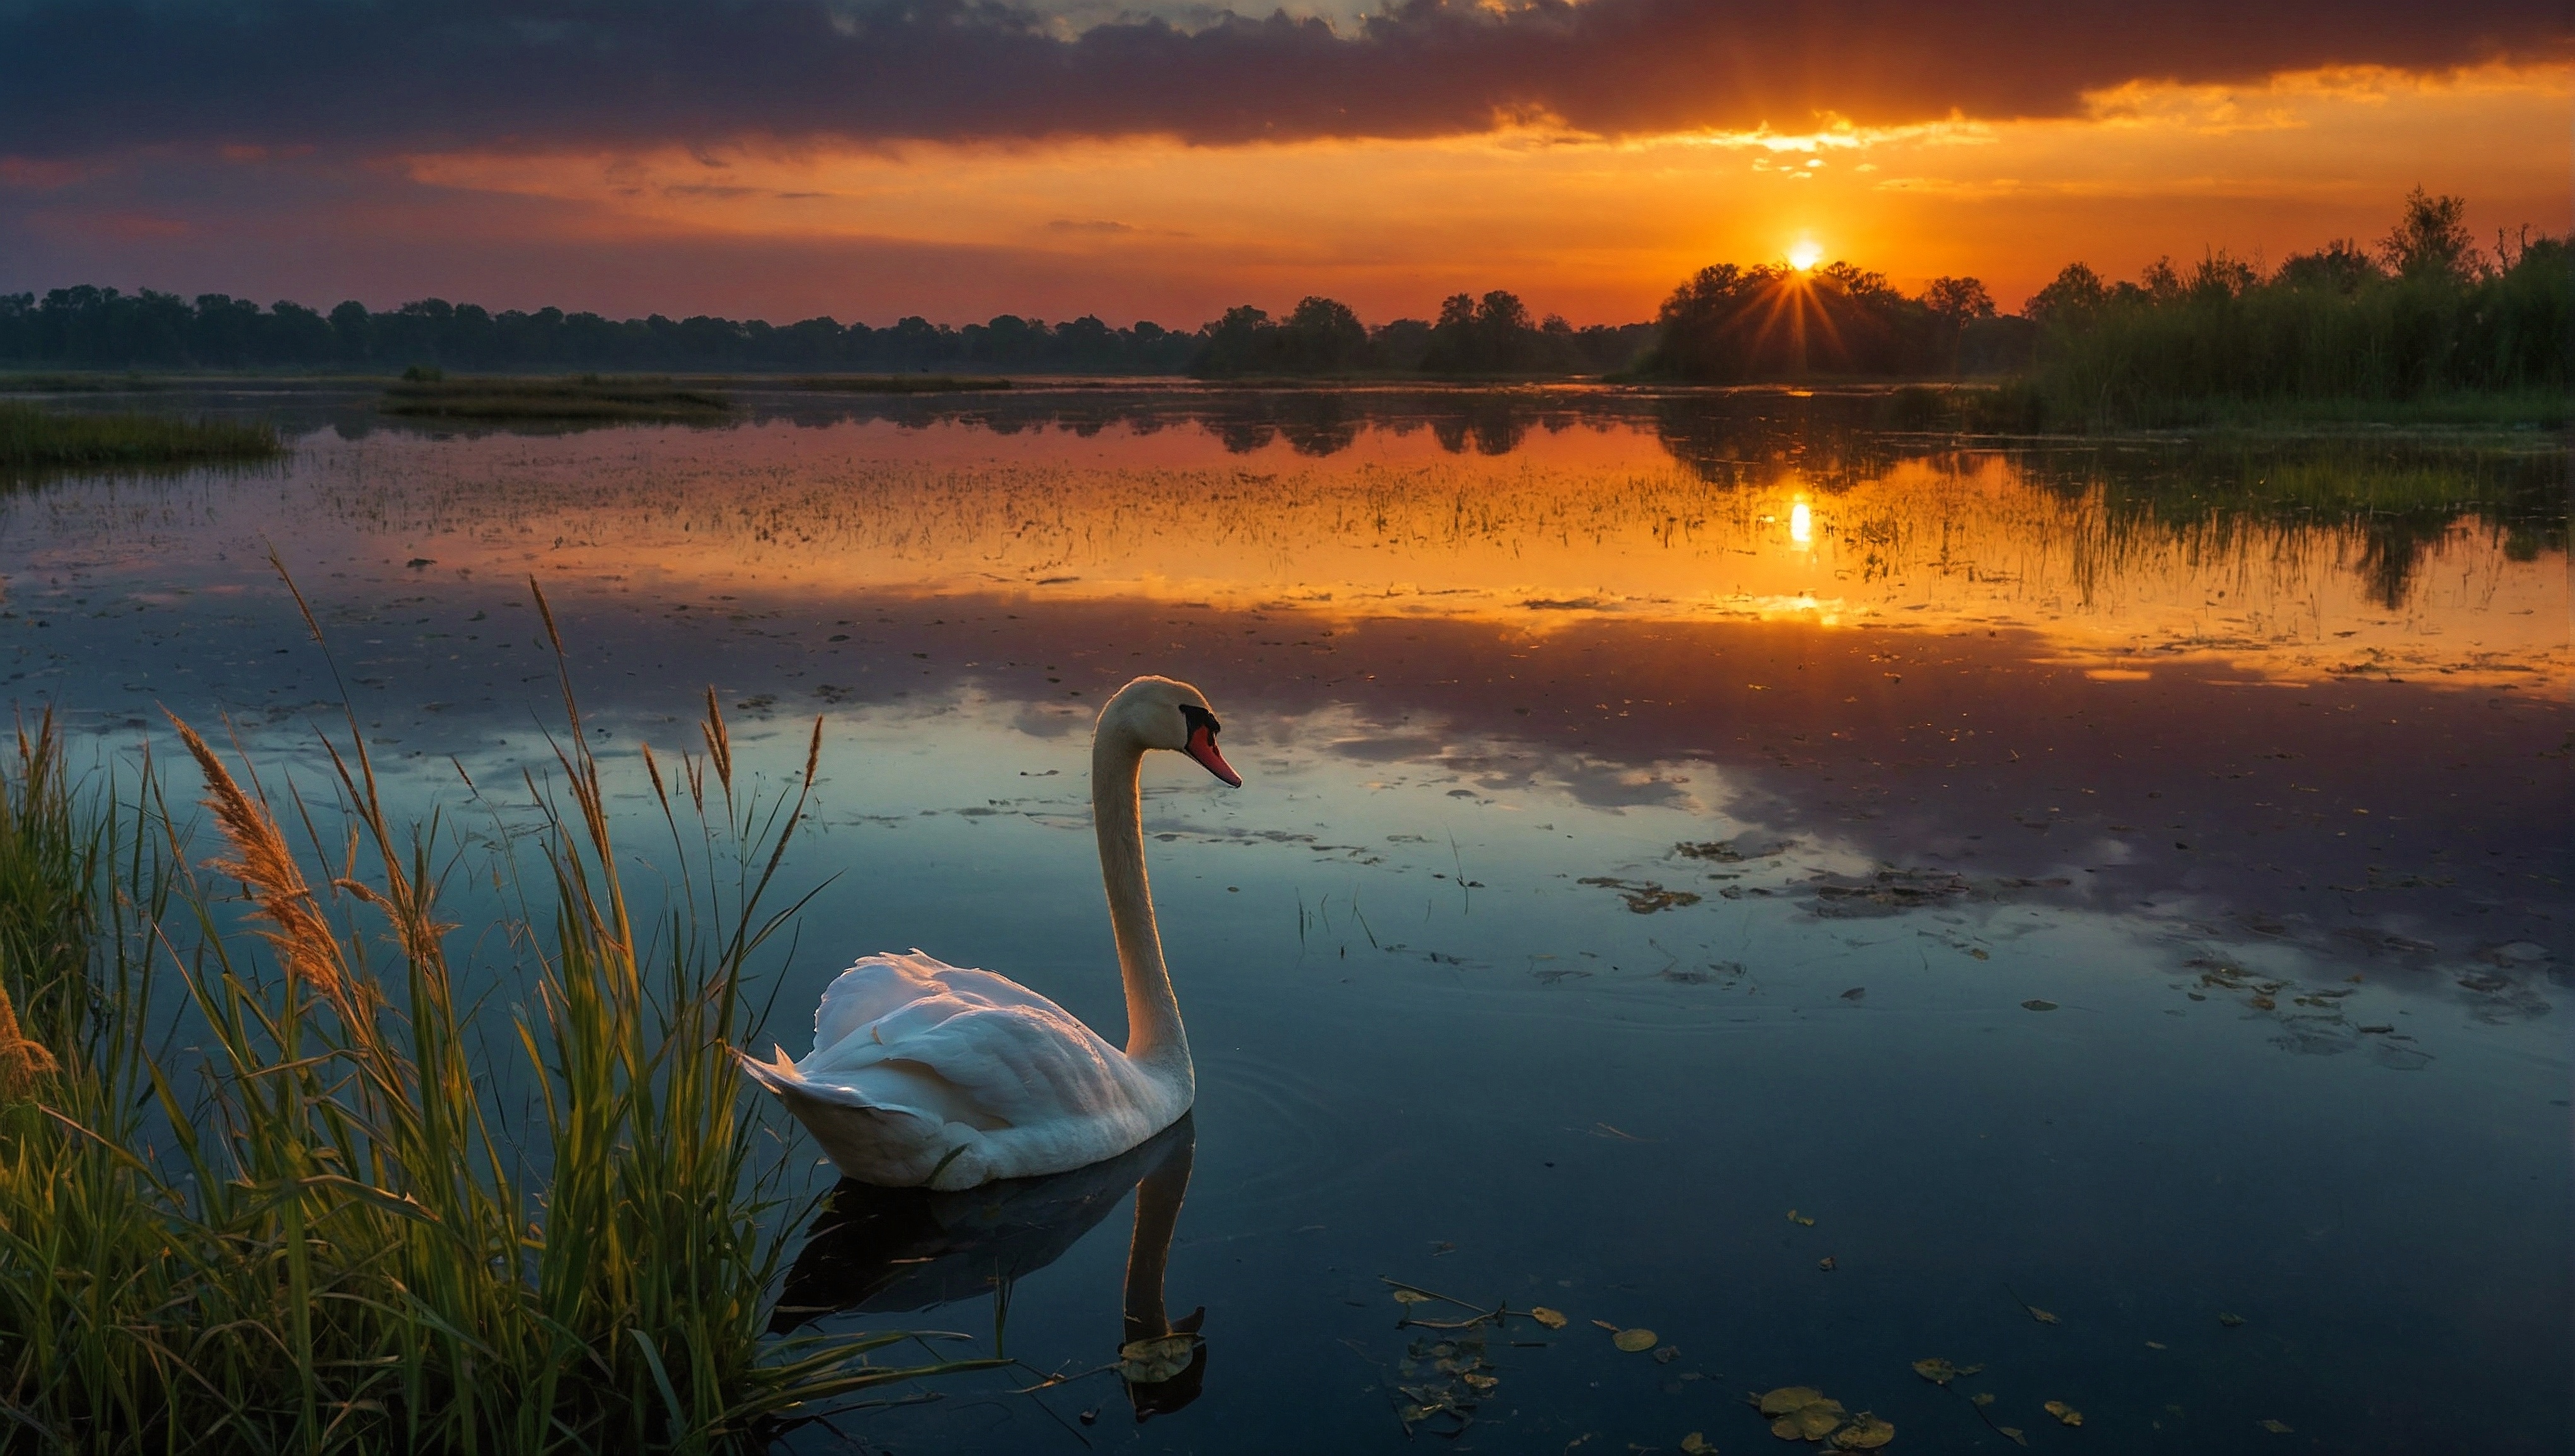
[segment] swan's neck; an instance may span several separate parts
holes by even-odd
[[[1149,886],[1143,841],[1140,774],[1143,749],[1104,734],[1094,744],[1093,787],[1095,821],[1107,895],[1123,977],[1129,1022],[1128,1057],[1189,1079],[1191,1063],[1186,1037],[1162,948]]]

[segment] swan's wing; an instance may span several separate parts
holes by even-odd
[[[832,983],[818,1008],[815,1050],[794,1067],[811,1091],[828,1096],[835,1090],[874,1107],[905,1110],[989,1131],[1070,1117],[1119,1116],[1136,1103],[1137,1074],[1119,1051],[1054,1001],[995,972],[949,965],[917,951],[864,957]]]
[[[1051,1000],[994,972],[950,965],[916,949],[909,954],[886,953],[862,957],[826,988],[816,1013],[814,1050],[817,1054],[850,1038],[853,1034],[919,1001],[940,1001],[962,995],[972,1003],[1002,1006],[1018,1005],[1059,1016],[1068,1015]]]

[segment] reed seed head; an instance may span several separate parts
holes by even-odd
[[[242,881],[273,928],[263,934],[278,950],[290,978],[313,986],[354,1026],[356,1016],[340,945],[265,802],[244,790],[202,737],[180,719],[169,717],[183,743],[203,771],[209,791],[205,801],[237,857],[206,860],[206,867]]]
[[[55,1072],[59,1067],[49,1050],[23,1033],[14,1007],[5,986],[0,986],[0,1098],[18,1098],[30,1091],[38,1077]]]

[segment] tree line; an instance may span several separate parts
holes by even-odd
[[[349,301],[324,314],[297,304],[84,287],[0,296],[0,362],[61,368],[398,371],[416,365],[487,372],[594,371],[1189,374],[1205,378],[1603,375],[1722,384],[1821,378],[1914,379],[2020,374],[2012,408],[2028,414],[2148,417],[2175,400],[2298,398],[2398,401],[2461,391],[2564,391],[2574,310],[2564,238],[2500,238],[2488,254],[2465,231],[2463,202],[2414,191],[2391,232],[2371,248],[2343,239],[2265,270],[2218,251],[2186,271],[2162,259],[2133,282],[2110,283],[2081,263],[2069,265],[2017,315],[2003,315],[1977,278],[1940,277],[1913,295],[1856,266],[1711,265],[1679,284],[1649,323],[1576,328],[1553,315],[1539,320],[1509,291],[1450,295],[1432,320],[1398,319],[1371,327],[1338,300],[1308,296],[1282,319],[1246,304],[1193,331],[1082,318],[1056,325],[1008,314],[960,329],[911,317],[883,329],[821,317],[782,326],[709,317],[612,320],[590,313],[500,311],[430,299],[379,312]]]
[[[1205,331],[1205,342],[1189,364],[1191,374],[1209,378],[1398,374],[1469,376],[1614,373],[1628,368],[1650,344],[1655,327],[1647,324],[1571,326],[1558,315],[1534,322],[1520,298],[1498,289],[1478,296],[1460,292],[1444,300],[1436,322],[1402,318],[1368,329],[1348,306],[1324,297],[1306,297],[1286,318],[1274,321],[1266,311],[1249,305],[1234,308]]]
[[[378,312],[352,300],[324,313],[286,300],[268,307],[217,293],[188,298],[146,289],[133,294],[87,286],[0,296],[0,361],[75,369],[339,370],[384,373],[419,366],[472,371],[914,372],[937,371],[1133,374],[1178,374],[1201,347],[1203,331],[1173,331],[1147,321],[1117,329],[1092,316],[1058,324],[1008,315],[958,328],[910,316],[885,329],[820,317],[783,326],[706,316],[617,320],[553,308],[500,311],[433,298]]]

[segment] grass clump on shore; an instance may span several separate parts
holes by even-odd
[[[665,379],[627,379],[591,376],[567,379],[446,378],[436,370],[414,369],[388,388],[377,407],[381,413],[399,416],[484,421],[529,421],[714,423],[731,417],[730,398],[712,390],[680,387]]]
[[[268,423],[193,419],[137,413],[101,414],[62,413],[24,404],[0,403],[0,469],[34,470],[163,466],[267,459],[283,453],[285,446],[276,426]]]
[[[779,1156],[760,1157],[731,1044],[750,1030],[745,966],[792,913],[764,905],[804,798],[738,794],[730,741],[711,699],[701,753],[645,762],[677,855],[667,910],[637,924],[622,884],[600,767],[569,693],[552,786],[525,780],[543,812],[545,908],[501,928],[536,977],[529,1005],[479,1008],[452,971],[437,902],[449,854],[439,826],[391,823],[362,737],[325,743],[350,837],[307,869],[263,786],[182,724],[225,853],[192,865],[185,831],[149,767],[137,801],[93,827],[70,789],[50,723],[22,734],[0,777],[0,977],[16,1029],[0,1031],[0,1422],[33,1447],[62,1451],[349,1452],[735,1451],[757,1449],[773,1431],[859,1390],[960,1365],[880,1366],[868,1357],[906,1335],[766,1337],[768,1293],[781,1269]],[[510,1056],[542,1091],[523,1123],[492,1092],[487,1056]],[[238,884],[252,929],[230,928],[226,886]],[[320,844],[313,811],[297,796],[287,817]]]

